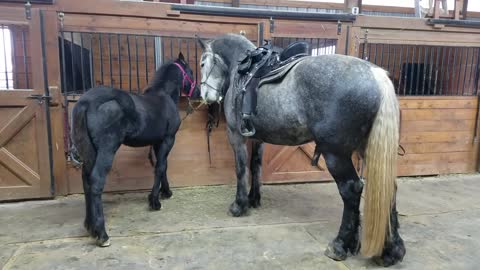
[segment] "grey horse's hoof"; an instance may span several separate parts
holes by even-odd
[[[347,253],[342,246],[343,244],[338,242],[334,240],[335,241],[330,242],[327,247],[324,253],[326,256],[336,261],[342,261],[346,259],[347,257]]]
[[[234,217],[238,217],[246,215],[248,210],[248,204],[243,205],[239,205],[236,201],[232,203],[230,207],[230,212]]]
[[[151,210],[155,210],[157,211],[161,209],[161,204],[158,197],[156,197],[151,194],[150,193],[148,197],[149,205]]]

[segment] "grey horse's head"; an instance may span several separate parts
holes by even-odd
[[[208,103],[221,102],[224,95],[230,84],[230,79],[231,71],[236,68],[239,55],[249,49],[254,49],[255,47],[248,39],[241,35],[227,34],[214,39],[206,41],[198,38],[197,39],[203,51],[201,58],[201,96],[204,101]]]

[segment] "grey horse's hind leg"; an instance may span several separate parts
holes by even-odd
[[[403,258],[405,255],[406,251],[403,240],[400,236],[398,231],[399,227],[398,217],[398,213],[396,209],[396,198],[392,208],[390,219],[391,223],[391,235],[390,239],[387,239],[381,256],[377,258],[374,258],[375,262],[380,265],[385,267],[393,265],[403,260]]]
[[[251,159],[250,166],[252,177],[251,188],[248,196],[249,202],[250,207],[256,208],[261,205],[261,196],[260,192],[261,180],[260,180],[262,172],[262,159],[264,147],[263,143],[256,140],[252,142],[252,155]]]
[[[234,131],[228,128],[228,135],[230,143],[234,151],[235,158],[235,162],[237,181],[237,188],[235,201],[231,204],[230,209],[231,214],[236,217],[244,215],[247,213],[249,203],[248,199],[247,190],[248,181],[247,164],[247,154],[246,139],[237,132],[239,131]]]
[[[357,254],[360,247],[359,235],[360,215],[359,207],[363,184],[360,180],[353,165],[351,158],[351,155],[345,154],[341,155],[329,153],[323,153],[323,154],[329,171],[335,180],[344,204],[344,208],[342,222],[337,237],[330,243],[325,252],[327,256],[335,260],[345,260],[349,251],[353,255]]]
[[[159,197],[160,192],[162,192],[162,196],[167,198],[171,197],[172,194],[169,187],[166,171],[167,171],[167,161],[168,155],[172,148],[175,141],[175,136],[169,136],[164,139],[160,144],[154,146],[155,151],[157,160],[155,170],[155,178],[151,193],[148,195],[149,205],[152,210],[160,210],[161,206],[160,202]]]

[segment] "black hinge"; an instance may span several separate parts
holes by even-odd
[[[270,33],[274,33],[274,29],[275,25],[274,26],[274,21],[273,17],[270,17],[269,21],[270,23]]]
[[[31,6],[32,6],[30,2],[31,1],[27,1],[27,3],[25,3],[25,15],[27,20],[31,20]]]
[[[44,104],[42,103],[46,100],[50,100],[53,98],[50,96],[38,94],[33,94],[26,98],[30,99],[34,99],[37,100],[39,104]]]

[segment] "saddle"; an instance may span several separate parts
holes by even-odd
[[[260,47],[253,51],[248,51],[239,59],[238,72],[237,81],[236,85],[245,92],[247,88],[257,89],[259,85],[258,84],[266,78],[275,77],[279,80],[279,74],[285,75],[298,61],[296,60],[309,55],[309,44],[302,41],[291,43],[287,48],[280,51],[269,44],[265,46]],[[257,82],[257,85],[248,85],[253,82]],[[260,78],[263,80],[252,80],[252,78]]]
[[[281,79],[298,63],[302,60],[303,57],[309,55],[309,45],[305,42],[296,42],[291,44],[283,50],[274,47],[267,43],[264,47],[260,47],[253,51],[248,51],[240,57],[237,72],[234,81],[234,87],[241,90],[242,96],[242,106],[241,113],[243,122],[240,127],[240,131],[243,136],[253,136],[256,132],[250,119],[256,111],[256,92],[259,86],[268,83]]]

